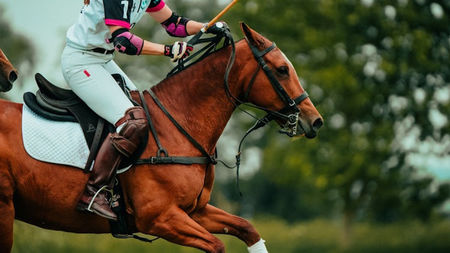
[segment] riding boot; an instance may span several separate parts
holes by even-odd
[[[145,113],[142,107],[131,107],[126,111],[125,116],[116,123],[116,127],[124,124],[119,133],[113,133],[108,135],[102,145],[96,157],[95,162],[88,181],[82,196],[77,205],[77,209],[83,211],[90,211],[108,219],[117,220],[116,214],[111,210],[110,201],[115,180],[116,171],[124,157],[130,157],[136,150],[143,139],[146,138],[148,129]]]

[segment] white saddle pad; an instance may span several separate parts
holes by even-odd
[[[89,153],[89,149],[84,137],[81,127],[78,123],[70,122],[61,122],[48,120],[36,114],[24,104],[23,106],[22,129],[23,142],[26,152],[32,157],[38,160],[46,162],[72,166],[84,169]]]

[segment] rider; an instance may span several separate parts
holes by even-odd
[[[127,87],[131,90],[137,90],[136,86],[132,82],[113,60],[115,51],[130,55],[165,55],[175,61],[186,57],[193,48],[185,42],[178,41],[171,45],[165,45],[149,42],[132,33],[130,29],[138,22],[145,13],[149,13],[154,20],[162,24],[169,35],[176,37],[185,37],[199,32],[204,24],[179,16],[168,7],[163,0],[84,0],[84,6],[77,22],[68,29],[67,36],[67,42],[62,55],[62,71],[65,79],[73,91],[94,111],[100,116],[116,127],[116,132],[108,135],[98,153],[88,181],[84,191],[77,205],[78,210],[93,212],[106,218],[116,220],[117,216],[111,209],[107,194],[113,185],[116,170],[122,159],[133,154],[143,138],[147,136],[148,129],[144,109],[139,106],[134,106],[116,83],[111,74],[117,73],[124,77]],[[207,32],[215,32],[213,28]]]

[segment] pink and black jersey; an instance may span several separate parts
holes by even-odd
[[[77,22],[68,29],[67,36],[67,44],[75,49],[88,50],[95,48],[103,48],[109,50],[113,49],[113,44],[105,42],[110,36],[108,25],[121,26],[125,28],[130,29],[139,21],[146,12],[155,12],[161,10],[165,5],[164,0],[91,0],[89,5],[85,5],[82,9]]]

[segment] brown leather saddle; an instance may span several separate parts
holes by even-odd
[[[104,120],[88,107],[73,91],[60,88],[54,85],[45,78],[41,74],[37,73],[34,77],[39,88],[35,94],[27,92],[23,95],[24,103],[35,113],[49,120],[58,121],[78,122],[83,130],[84,136],[90,150],[90,154],[85,169],[87,173],[90,169],[93,161],[101,144],[108,134],[115,131],[114,126]],[[118,74],[112,74],[113,77],[121,88],[128,96],[133,103],[137,103],[132,100],[128,89],[122,76]]]

